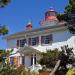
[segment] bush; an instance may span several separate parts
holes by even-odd
[[[5,65],[2,64],[1,68],[0,66],[0,75],[18,75],[18,73],[17,69],[14,69],[16,68],[12,65],[8,64],[3,64]]]
[[[35,74],[37,73],[33,72],[28,71],[30,70],[26,71],[24,65],[20,65],[17,69],[14,65],[6,64],[0,64],[1,65],[0,68],[0,75],[37,75]]]
[[[42,57],[39,62],[41,65],[46,65],[47,68],[53,68],[55,65],[57,61],[58,57],[60,53],[58,50],[59,49],[54,49],[56,50],[49,50],[45,53],[40,54],[42,55]]]

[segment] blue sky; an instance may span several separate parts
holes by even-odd
[[[31,20],[33,25],[33,29],[34,28],[40,27],[39,21],[40,22],[44,17],[45,10],[46,11],[51,7],[53,7],[57,12],[62,13],[64,12],[64,9],[67,4],[68,4],[68,0],[12,0],[10,4],[4,8],[0,8],[0,24],[5,25],[9,28],[9,34],[12,34],[18,32],[26,30],[25,29],[25,27],[28,21]],[[0,49],[3,48],[3,49],[7,47],[6,45],[6,41],[1,38],[4,36],[0,36]]]

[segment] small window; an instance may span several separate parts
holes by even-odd
[[[36,45],[36,37],[34,38],[32,38],[32,45]]]
[[[50,43],[50,39],[49,36],[44,36],[44,44],[49,44]]]
[[[25,43],[26,43],[26,39],[22,39],[21,41],[20,39],[20,47],[24,47]]]
[[[41,36],[41,44],[50,44],[53,40],[52,34],[49,34],[51,35]]]
[[[26,39],[20,39],[22,40],[17,40],[17,47],[24,47],[25,43],[26,43]]]
[[[55,12],[50,12],[50,16],[55,16]]]

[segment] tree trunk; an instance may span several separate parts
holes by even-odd
[[[60,64],[60,61],[62,60],[58,60],[54,68],[50,74],[50,75],[54,75]]]

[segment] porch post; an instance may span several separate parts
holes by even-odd
[[[20,64],[22,64],[22,56],[24,56],[24,54],[21,54],[20,59]]]
[[[41,45],[41,36],[39,36],[39,45]]]
[[[22,56],[20,56],[20,64],[22,64]]]
[[[35,63],[35,55],[33,53],[33,69],[34,71]]]

